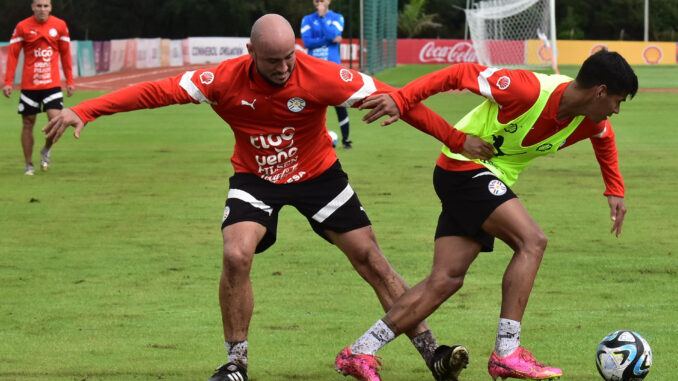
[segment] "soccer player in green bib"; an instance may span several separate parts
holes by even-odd
[[[590,140],[604,180],[612,224],[611,233],[621,234],[626,208],[624,202],[624,184],[619,170],[614,135],[608,117],[619,112],[621,102],[636,95],[638,87],[637,76],[619,53],[600,50],[586,59],[575,79],[560,75],[545,75],[523,70],[509,70],[468,63],[456,64],[417,79],[398,91],[374,96],[364,102],[360,109],[372,109],[363,118],[369,123],[388,115],[381,125],[391,124],[412,107],[432,95],[449,90],[467,90],[487,98],[457,123],[455,127],[468,135],[463,153],[455,153],[445,146],[435,166],[434,187],[442,205],[435,235],[433,268],[427,277],[400,297],[383,318],[337,356],[337,368],[346,367],[345,362],[364,370],[361,380],[379,381],[379,363],[375,358],[376,352],[403,332],[410,329],[430,315],[445,301],[461,288],[468,269],[480,252],[492,251],[495,237],[503,241],[515,252],[504,274],[502,284],[502,300],[495,346],[488,363],[491,378],[556,379],[563,375],[560,369],[542,364],[520,343],[521,322],[547,243],[546,236],[510,188],[516,181],[520,172],[536,157],[553,153],[582,140]],[[457,380],[460,372],[468,364],[468,353],[463,346],[440,346],[431,366],[446,370],[437,380]],[[473,136],[484,140],[480,145]]]

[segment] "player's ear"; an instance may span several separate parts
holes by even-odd
[[[247,42],[249,43],[246,43],[246,47],[249,54],[254,60],[255,52],[253,44],[251,42]]]
[[[597,98],[601,98],[607,95],[607,87],[605,84],[601,84],[601,85],[596,86],[596,94],[595,94]]]

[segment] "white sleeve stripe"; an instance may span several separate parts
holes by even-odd
[[[607,130],[607,127],[605,127],[602,132],[598,133],[600,134],[593,135],[593,137],[598,138],[602,138],[605,134]]]
[[[306,25],[301,28],[301,33],[304,33],[310,29],[310,26],[308,25]]]
[[[18,42],[24,41],[24,38],[22,37],[18,37],[10,40],[10,44]]]
[[[60,40],[68,42],[70,42],[70,38],[65,36],[61,36],[60,39]]]
[[[333,25],[341,32],[343,32],[343,27],[339,22],[335,21],[333,21],[332,24]]]
[[[373,78],[363,73],[359,72],[359,73],[363,80],[363,86],[356,92],[352,95],[345,101],[338,106],[346,107],[350,107],[357,102],[376,92],[376,87]]]
[[[188,71],[183,74],[179,84],[191,97],[199,102],[204,102],[214,104],[214,102],[208,99],[201,91],[192,81],[191,79],[195,71]]]
[[[490,77],[497,71],[500,70],[499,68],[489,67],[478,75],[478,80],[479,90],[481,94],[485,97],[490,99],[496,103],[495,99],[493,98],[490,85],[488,79]]]
[[[322,223],[344,204],[349,201],[354,194],[354,192],[350,185],[347,185],[345,189],[341,192],[332,200],[322,208],[314,215],[312,217],[316,222]]]

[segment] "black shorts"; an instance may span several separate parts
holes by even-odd
[[[38,90],[22,90],[20,96],[20,101],[18,107],[18,113],[22,115],[34,115],[39,113],[48,109],[56,109],[60,110],[63,109],[63,94],[60,87],[50,88],[52,89]]]
[[[512,190],[487,169],[482,169],[458,172],[448,171],[436,166],[433,180],[435,190],[442,203],[442,211],[439,217],[435,238],[447,236],[463,236],[472,238],[481,243],[482,247],[481,251],[493,251],[494,237],[483,230],[482,225],[494,210],[506,201],[517,197]]]
[[[307,218],[314,231],[329,242],[324,232],[326,230],[342,233],[372,225],[356,194],[348,183],[348,178],[338,161],[318,177],[304,182],[287,184],[274,184],[249,173],[236,173],[229,180],[229,190],[221,226],[222,230],[227,226],[238,222],[249,221],[256,222],[266,227],[267,232],[256,248],[256,253],[262,252],[271,246],[276,240],[278,215],[281,208],[286,205],[292,205]]]

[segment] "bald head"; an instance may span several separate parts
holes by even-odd
[[[276,14],[267,14],[258,19],[254,24],[251,31],[250,41],[247,45],[248,52],[254,61],[257,71],[266,81],[276,86],[282,86],[288,81],[295,66],[295,37],[293,29],[287,20],[281,16]]]
[[[262,45],[275,46],[281,46],[288,45],[294,46],[294,30],[285,18],[276,14],[266,14],[258,19],[252,26],[250,39],[251,43],[258,47]]]

